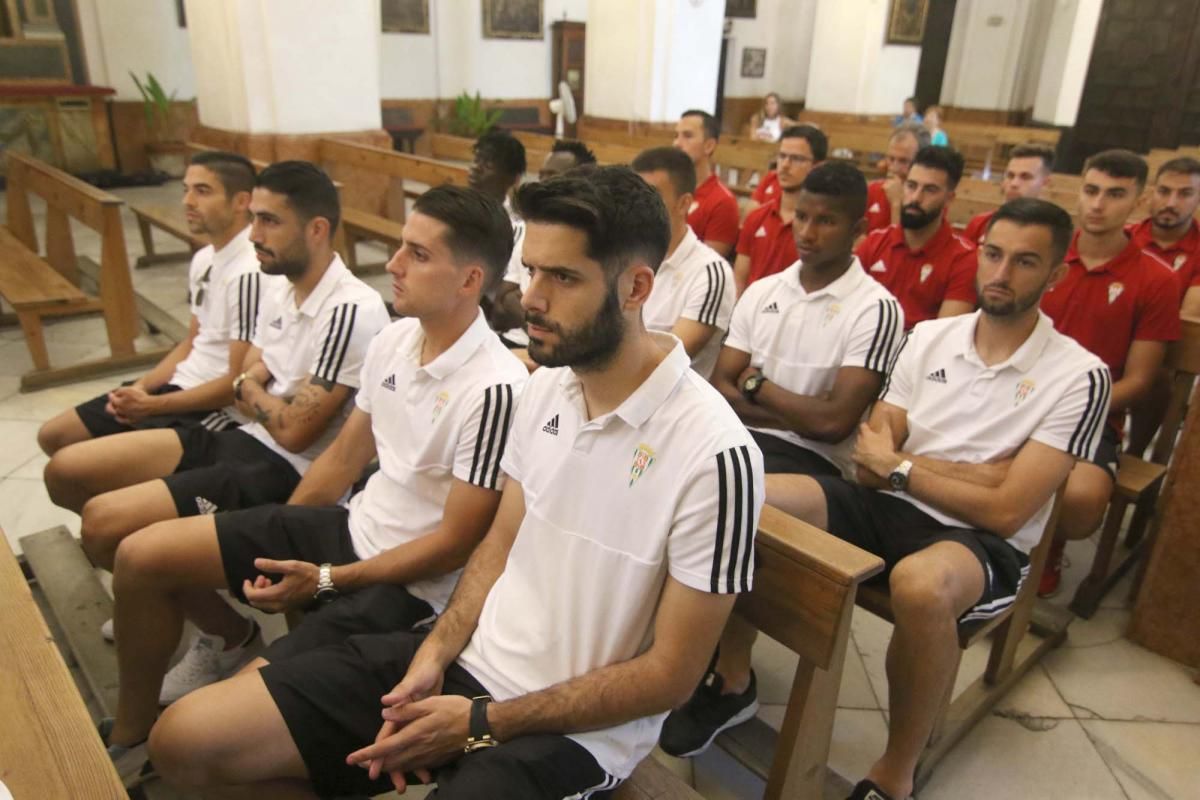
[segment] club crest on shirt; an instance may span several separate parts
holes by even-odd
[[[824,325],[829,325],[842,309],[839,303],[831,303],[825,308],[823,322]]]
[[[886,264],[881,260],[874,263],[869,269],[870,272],[875,273],[883,273],[887,271]]]
[[[877,203],[872,203],[868,209],[868,213],[877,213],[881,210],[880,205],[876,202]]]
[[[431,422],[436,422],[439,416],[448,403],[449,399],[449,394],[445,390],[436,394]]]
[[[1187,258],[1187,254],[1178,254],[1173,261],[1172,268],[1173,266],[1173,270],[1178,271],[1182,266],[1185,262]]]
[[[655,451],[645,444],[639,444],[635,451],[633,462],[630,473],[629,486],[632,487],[637,480],[645,473],[654,462],[655,458]]]
[[[1018,405],[1024,401],[1028,396],[1032,394],[1035,388],[1035,382],[1030,379],[1023,379],[1017,385],[1014,400],[1014,406]]]
[[[697,201],[693,201],[689,208],[688,213],[689,215],[693,213],[699,209],[700,205]]]
[[[760,226],[754,235],[755,238],[765,238],[767,235],[765,228]]]
[[[932,272],[933,268],[932,264],[927,263],[922,266],[920,270],[920,277],[919,279],[921,283],[924,283]]]
[[[1122,283],[1113,281],[1108,288],[1108,302],[1111,304],[1121,295],[1125,288]]]
[[[775,191],[775,185],[770,185],[765,188],[764,194],[769,195],[773,194]]]

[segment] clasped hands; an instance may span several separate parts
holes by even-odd
[[[880,430],[876,430],[865,422],[860,424],[853,451],[852,458],[857,466],[857,482],[867,488],[882,489],[890,488],[888,477],[903,460],[896,451],[893,434],[888,424],[884,421]]]

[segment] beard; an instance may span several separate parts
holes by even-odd
[[[923,229],[942,216],[944,205],[928,210],[922,209],[919,205],[912,203],[902,207],[900,217],[900,223],[903,228],[911,230]]]
[[[1034,291],[1022,296],[1014,296],[1008,300],[998,301],[990,301],[985,298],[984,291],[987,287],[976,281],[976,289],[980,310],[989,316],[995,318],[1005,318],[1018,316],[1037,306],[1043,294],[1049,283],[1049,277],[1043,284]],[[1009,287],[1002,287],[1010,291]]]
[[[1164,210],[1153,215],[1152,220],[1157,227],[1165,229],[1170,229],[1182,226],[1184,224],[1190,222],[1192,216],[1185,216],[1174,211],[1170,210]]]
[[[255,246],[256,251],[273,257],[273,262],[260,261],[260,268],[263,273],[270,275],[282,275],[290,279],[298,278],[308,269],[310,254],[303,241],[298,241],[278,255],[272,250]]]
[[[526,322],[548,329],[558,336],[558,343],[550,348],[538,339],[530,338],[528,352],[531,358],[541,366],[552,367],[568,366],[578,371],[590,371],[602,368],[612,359],[623,340],[627,328],[615,287],[610,289],[601,308],[593,318],[579,327],[569,330],[532,312],[526,312]]]

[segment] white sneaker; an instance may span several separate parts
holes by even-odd
[[[169,705],[192,691],[223,679],[233,674],[245,664],[262,653],[264,647],[259,626],[252,621],[253,633],[243,645],[226,651],[223,637],[199,634],[183,657],[164,677],[159,698],[160,705]]]
[[[101,635],[104,640],[111,643],[115,641],[114,628],[114,623],[112,618],[110,618],[101,625],[100,630]]]

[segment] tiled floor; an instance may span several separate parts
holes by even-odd
[[[1066,645],[1033,669],[1004,701],[945,759],[919,797],[923,800],[978,798],[1181,800],[1200,799],[1200,690],[1187,669],[1130,643],[1122,636],[1129,617],[1126,585],[1119,585],[1093,619],[1073,622]],[[17,376],[28,367],[28,355],[18,329],[0,328],[0,524],[15,548],[19,537],[62,522],[77,533],[79,518],[50,504],[39,476],[45,461],[34,440],[38,424],[61,410],[107,389],[122,375],[23,395],[17,391]],[[840,694],[830,764],[851,781],[858,779],[882,750],[887,730],[887,686],[883,663],[890,627],[865,612],[857,611]],[[679,773],[694,775],[696,788],[710,800],[759,797],[763,785],[715,747],[692,764],[672,764]],[[774,642],[762,638],[754,651],[764,720],[779,725],[796,659]],[[80,359],[104,347],[103,326],[97,319],[52,324],[47,335],[53,355]],[[181,318],[186,315],[183,282],[186,262],[136,271],[135,286]],[[1070,597],[1095,544],[1087,541],[1069,545],[1070,566],[1059,603]],[[178,197],[177,187],[120,191],[128,200],[170,203]],[[960,687],[981,672],[986,655],[981,647],[965,654]],[[130,214],[126,235],[131,259],[141,254],[141,244]],[[77,240],[77,252],[96,257],[98,241],[83,231]]]

